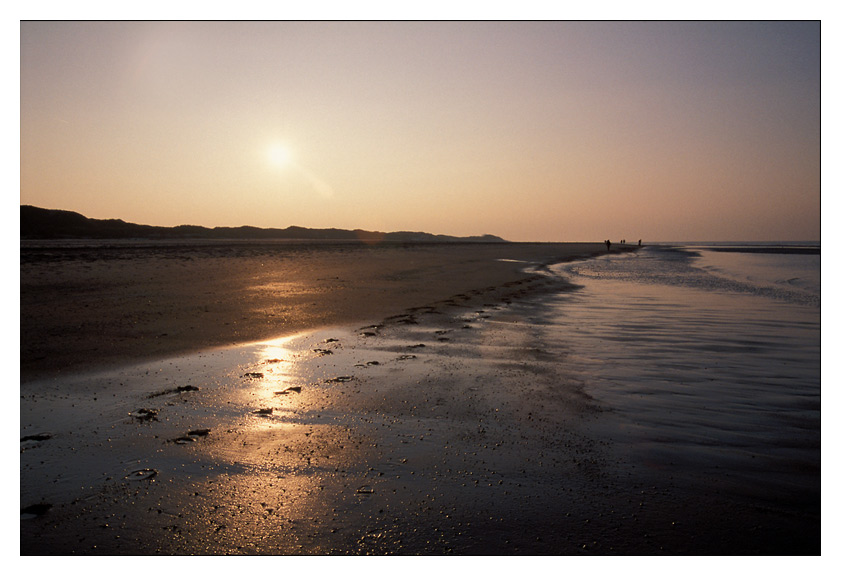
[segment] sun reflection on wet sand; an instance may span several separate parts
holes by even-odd
[[[248,416],[226,432],[228,439],[217,446],[207,445],[209,458],[239,467],[238,472],[221,479],[208,478],[202,489],[209,504],[204,506],[202,514],[205,518],[198,530],[213,530],[218,545],[231,552],[273,553],[289,554],[300,553],[315,554],[329,551],[337,538],[347,538],[342,532],[341,503],[361,499],[360,487],[364,485],[364,465],[371,442],[342,422],[342,415],[327,409],[332,403],[326,398],[333,363],[318,361],[330,358],[334,343],[321,338],[296,335],[254,345],[254,362],[243,366],[242,385],[236,394],[242,404],[249,404]]]
[[[316,553],[329,543],[338,521],[335,502],[360,499],[359,487],[366,484],[364,463],[371,442],[341,422],[341,411],[330,411],[326,395],[336,371],[328,351],[337,344],[320,335],[299,334],[260,343],[170,360],[56,383],[56,389],[76,391],[51,397],[43,394],[21,397],[22,437],[46,438],[21,444],[22,510],[34,502],[47,501],[54,525],[90,526],[70,545],[75,552],[117,552],[124,550],[153,552],[238,553]],[[36,523],[22,524],[23,539],[39,546],[53,538],[67,546],[67,538],[58,531],[27,537],[27,530],[39,531]],[[95,526],[104,526],[115,540],[104,539]],[[148,471],[140,480],[131,475],[136,470]],[[332,517],[331,529],[322,527]]]

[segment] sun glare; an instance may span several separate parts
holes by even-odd
[[[268,158],[270,163],[275,166],[282,168],[288,166],[292,161],[292,153],[288,146],[284,144],[277,143],[270,146],[268,150]]]
[[[275,169],[283,169],[285,174],[294,174],[301,177],[306,182],[323,197],[327,198],[332,197],[334,193],[332,187],[322,178],[311,170],[297,161],[291,148],[285,143],[277,141],[268,145],[266,149],[266,158],[268,165]]]

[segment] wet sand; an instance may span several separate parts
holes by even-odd
[[[512,300],[566,287],[559,279],[535,273],[543,264],[600,252],[601,245],[535,245],[407,246],[262,246],[118,249],[113,252],[76,247],[66,251],[21,253],[21,554],[249,554],[524,553],[539,535],[498,550],[504,527],[494,526],[495,500],[511,503],[540,495],[513,476],[505,483],[483,453],[505,443],[493,397],[507,396],[505,389],[484,387],[480,381],[494,370],[496,350],[482,342],[488,333],[475,328],[488,318],[484,306],[506,307]],[[492,489],[467,510],[457,511],[458,503],[482,483]],[[429,356],[434,344],[456,343],[465,337],[454,358]],[[234,344],[287,334],[292,340],[266,344]],[[528,416],[524,413],[504,423],[509,429]],[[522,338],[519,327],[508,337]]]
[[[33,378],[21,386],[21,554],[224,554],[627,555],[820,553],[819,543],[789,527],[780,533],[778,514],[679,490],[665,477],[640,476],[612,439],[611,418],[565,370],[563,353],[548,352],[532,323],[539,320],[540,295],[573,289],[547,270],[520,262],[486,266],[475,261],[476,277],[444,280],[445,286],[362,305],[364,321],[337,322],[269,341],[220,347],[119,366]],[[429,275],[402,262],[394,273],[378,268],[369,287],[397,286],[414,269],[423,278],[435,278],[435,248],[426,248]],[[453,286],[470,287],[441,297],[437,291]],[[467,262],[486,248],[464,248]]]
[[[24,382],[33,378],[66,374],[83,369],[116,366],[138,360],[164,357],[211,347],[260,340],[326,326],[378,320],[411,307],[427,305],[463,293],[491,289],[529,276],[523,270],[527,265],[552,262],[605,251],[602,244],[395,244],[260,242],[117,242],[21,242],[21,375]]]

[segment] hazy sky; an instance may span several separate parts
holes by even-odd
[[[20,203],[154,225],[339,227],[386,231],[415,230],[458,235],[493,233],[517,241],[635,240],[811,240],[820,238],[820,24],[815,22],[485,22],[436,23],[136,22],[25,22],[21,23]]]

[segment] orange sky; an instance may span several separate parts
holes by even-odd
[[[815,240],[820,238],[820,23],[528,22],[395,23],[249,22],[22,22],[21,27],[20,203],[145,224],[272,227],[301,226],[423,231],[457,235],[492,233],[516,241],[630,240]]]

